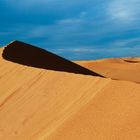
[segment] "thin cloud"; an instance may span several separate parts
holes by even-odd
[[[140,12],[139,13],[140,1],[138,0],[132,0],[134,1],[128,0],[114,0],[112,1],[111,1],[109,5],[107,10],[109,18],[112,18],[110,19],[115,20],[122,23],[129,23],[137,19],[138,19]]]
[[[95,48],[86,48],[89,46],[83,46],[85,47],[82,46],[78,48],[75,47],[75,48],[68,49],[70,48],[67,49],[67,48],[60,49],[62,48],[55,50],[54,51],[62,53],[63,52],[64,53],[65,52],[78,53],[92,53],[97,51],[98,49],[99,48],[93,49]]]
[[[60,24],[74,24],[81,23],[83,21],[80,19],[73,18],[69,18],[67,19],[63,19],[58,21],[57,23]]]

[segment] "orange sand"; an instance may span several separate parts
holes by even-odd
[[[140,58],[112,58],[108,59],[105,59],[93,61],[77,61],[77,63],[89,69],[99,73],[100,74],[104,75],[106,77],[117,80],[123,80],[137,82],[139,83],[140,81]]]
[[[46,70],[38,68],[30,67],[18,64],[5,60],[1,57],[2,49],[0,51],[0,125],[0,140],[140,140],[140,85],[131,81],[111,80],[113,78],[127,80],[131,80],[136,82],[140,82],[139,72],[138,74],[139,63],[124,62],[124,59],[114,59],[94,61],[77,62],[86,67],[110,77],[110,78],[104,78],[79,74],[49,70]]]

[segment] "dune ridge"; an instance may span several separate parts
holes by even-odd
[[[22,65],[10,59],[5,59],[5,53],[7,58],[14,56],[14,47],[10,45],[6,48],[12,48],[12,55],[10,50],[10,57],[4,48],[0,49],[0,86],[1,84],[0,93],[0,139],[7,140],[89,140],[93,139],[100,140],[134,140],[140,140],[140,121],[139,117],[140,113],[140,101],[139,103],[140,95],[140,88],[139,84],[130,81],[114,80],[96,75],[97,70],[101,68],[95,64],[95,70],[93,68],[93,61],[77,62],[79,64],[83,66],[92,63],[91,67],[94,72],[94,75],[77,72],[57,70],[49,69],[36,66]],[[75,66],[68,61],[67,65]],[[114,63],[115,59],[111,62]],[[19,42],[15,42],[19,45]],[[121,64],[117,60],[117,63]],[[125,62],[123,65],[129,62]],[[131,63],[135,65],[137,63]],[[27,48],[25,52],[27,52]]]
[[[20,41],[13,41],[4,48],[2,55],[4,59],[21,64],[34,67],[41,68],[49,70],[62,71],[73,73],[86,74],[84,75],[102,76],[94,72],[79,65],[66,59],[59,56],[48,51],[37,47]]]

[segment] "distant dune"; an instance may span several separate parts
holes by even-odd
[[[85,67],[91,70],[95,70],[93,71],[96,72],[106,77],[113,79],[123,80],[136,82],[140,83],[140,58],[113,58],[109,59],[105,59],[93,61],[77,61],[77,64],[81,64],[80,65]]]
[[[28,44],[17,41],[15,41],[0,50],[0,130],[0,140],[139,140],[140,138],[140,93],[139,77],[140,58],[131,58],[109,59],[93,61],[83,61],[75,62],[81,65],[79,65],[56,55]],[[111,80],[113,79],[120,79],[118,80]]]

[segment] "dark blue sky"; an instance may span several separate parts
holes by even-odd
[[[33,44],[46,49],[54,52],[69,59],[96,59],[110,57],[119,57],[136,56],[140,56],[140,0],[0,0],[0,47],[8,43],[13,40],[18,40]]]

